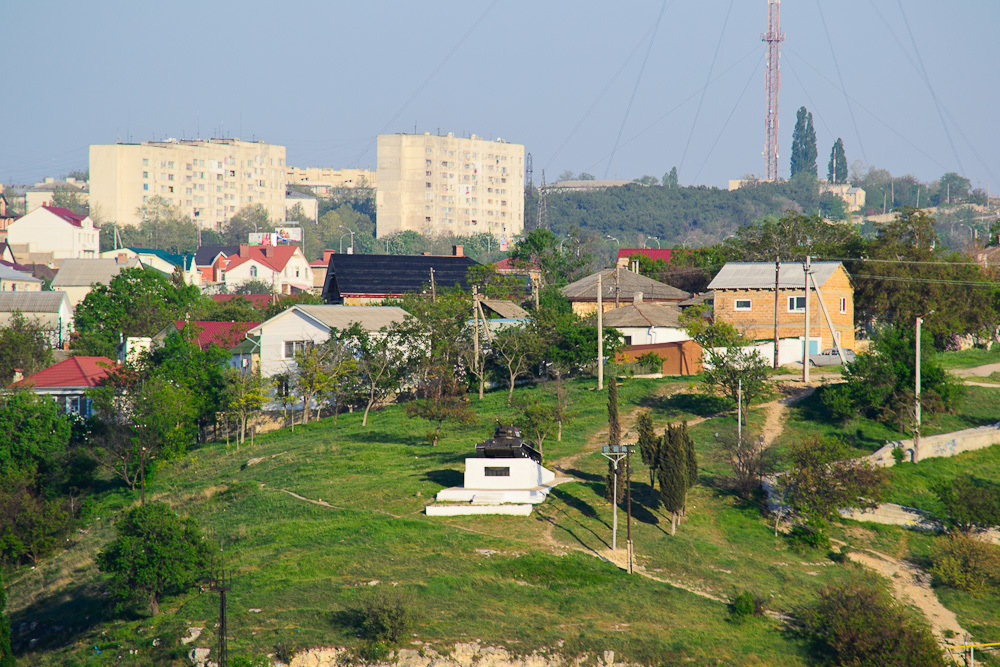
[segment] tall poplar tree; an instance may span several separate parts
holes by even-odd
[[[816,137],[811,113],[804,106],[799,108],[796,115],[797,120],[793,133],[791,153],[790,172],[791,178],[795,178],[798,174],[809,174],[817,178],[817,148]]]
[[[610,446],[621,445],[621,428],[618,409],[618,389],[616,380],[613,376],[609,379],[608,386],[608,441]],[[608,461],[608,472],[605,478],[606,490],[605,488],[606,497],[609,501],[617,503],[623,499],[625,494],[625,466],[620,462],[617,468],[617,497],[613,497],[615,487],[614,478],[616,471],[613,461]]]
[[[848,167],[842,139],[838,138],[832,147],[830,159],[828,166],[828,182],[836,184],[843,184],[847,183],[848,175]]]
[[[687,487],[687,457],[683,447],[681,429],[669,424],[662,438],[660,453],[660,461],[658,467],[659,490],[661,501],[667,511],[671,513],[671,535],[675,534],[678,516],[684,507]]]
[[[6,596],[2,576],[2,572],[0,572],[0,667],[15,667],[15,662],[11,646],[11,628],[9,620],[4,613],[6,602]]]
[[[637,442],[643,463],[647,466],[649,472],[650,486],[650,499],[655,492],[655,484],[660,452],[660,440],[655,433],[652,418],[648,411],[639,414],[637,422],[638,438]]]

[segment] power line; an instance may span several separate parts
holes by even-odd
[[[625,127],[649,57],[661,19],[669,3],[668,0],[664,0],[654,25],[647,49],[629,100],[622,123],[621,123],[615,143],[612,149],[611,154],[605,169],[604,178],[607,179],[613,159]]]
[[[869,164],[866,155],[850,101],[837,59],[822,10],[820,0],[816,0],[817,7],[828,43],[833,59],[837,75],[840,82],[840,88],[844,95],[848,108],[852,124],[854,128],[865,163]]]
[[[990,288],[1000,287],[1000,284],[995,282],[977,281],[964,281],[941,279],[934,279],[914,278],[859,274],[855,274],[850,277],[855,278],[881,280],[893,282],[902,282],[926,284],[954,285],[963,286],[992,287]]]

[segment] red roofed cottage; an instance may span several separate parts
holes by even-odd
[[[77,258],[96,258],[99,254],[99,233],[90,217],[74,213],[68,209],[51,206],[41,206],[11,223],[8,228],[8,241],[17,257],[29,254],[50,253],[53,260]]]
[[[115,365],[113,361],[105,357],[75,356],[12,384],[11,387],[26,388],[39,394],[51,395],[67,413],[76,414],[86,417],[91,415],[90,401],[85,394],[86,390],[97,386],[108,374]]]

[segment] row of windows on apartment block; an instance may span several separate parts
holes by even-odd
[[[256,164],[264,164],[269,161],[270,166],[275,166],[275,159],[256,156],[253,160],[237,161],[234,157],[230,156],[224,160],[207,160],[208,168],[215,169],[221,169],[225,166],[231,166],[250,167]],[[186,170],[191,170],[195,167],[206,167],[206,160],[193,160],[185,165]],[[172,169],[176,166],[174,161],[170,161],[160,160],[160,167]],[[150,159],[144,157],[142,162],[143,166],[150,166]],[[284,159],[280,158],[277,161],[277,166],[284,166]],[[154,167],[156,162],[155,158],[152,162]]]
[[[216,216],[223,216],[226,212],[235,213],[237,209],[237,205],[230,205],[216,210]],[[182,204],[189,207],[194,206],[195,203],[208,203],[203,201],[199,202],[195,202],[194,200],[177,200],[177,206]],[[193,212],[194,217],[197,218],[201,216],[202,211],[196,208]],[[173,206],[175,203],[174,198],[166,198],[167,204]],[[149,203],[149,196],[144,195],[142,199],[143,203]],[[254,203],[253,197],[247,197],[247,203],[250,204]],[[217,205],[222,202],[217,201]]]
[[[263,179],[252,178],[251,174],[247,173],[243,176],[248,180],[254,180],[247,187],[252,190],[256,186],[262,188],[268,187],[268,182]],[[175,179],[173,174],[160,174],[157,180],[155,172],[152,179],[154,182],[158,180],[162,181],[173,182]],[[230,181],[226,181],[223,185],[227,188],[236,189],[238,183]],[[276,188],[283,188],[284,184],[278,181],[271,181],[271,187]],[[142,171],[142,178],[146,180],[150,178],[148,171]],[[224,175],[220,173],[216,175],[216,181],[224,181]],[[193,183],[193,177],[190,175],[185,177],[185,183]],[[204,189],[205,184],[201,183],[197,184],[200,189]],[[148,189],[149,184],[144,182],[144,188]],[[230,177],[235,177],[235,172],[230,172]],[[205,178],[203,171],[200,176],[201,180]],[[221,190],[222,186],[216,186]]]
[[[507,155],[484,154],[484,158],[487,160],[494,161],[498,164],[501,162],[505,162],[509,159]],[[438,153],[442,156],[446,156],[455,157],[455,151],[447,149],[440,149]],[[471,152],[468,151],[464,152],[464,159],[478,159],[478,152]],[[424,154],[433,155],[433,148],[427,147]],[[517,162],[521,163],[521,157]]]
[[[795,313],[800,312],[804,313],[806,306],[806,296],[790,296],[788,299],[787,312],[791,312]],[[752,299],[734,299],[734,311],[751,311],[753,308],[752,303]],[[840,297],[840,314],[847,314],[847,297]]]
[[[487,184],[507,184],[507,177],[493,177],[491,176],[486,178]],[[460,180],[468,183],[479,182],[477,175],[464,174]],[[441,180],[454,180],[458,177],[455,173],[439,172],[439,176]],[[425,177],[433,178],[435,173],[431,170],[425,170]],[[470,187],[477,188],[476,184]],[[429,184],[427,187],[431,187]]]
[[[461,221],[464,226],[478,226],[480,222],[475,219]],[[450,225],[456,223],[456,220],[452,218],[443,218],[438,222]],[[425,216],[425,224],[433,224],[433,220],[431,216]],[[508,231],[505,223],[500,223],[500,231]],[[491,228],[495,227],[493,221],[482,221]]]
[[[507,175],[507,167],[496,167],[491,164],[487,164],[484,169],[485,171],[492,172],[498,169],[502,174]],[[478,166],[471,163],[463,163],[462,168],[466,171],[471,171],[478,172],[479,168]],[[451,161],[440,161],[440,167],[447,169],[455,169],[455,163]],[[429,159],[425,159],[425,167],[429,168],[433,166],[433,160]]]
[[[439,207],[436,211],[440,216],[449,217],[455,213],[455,207]],[[495,215],[498,217],[507,218],[507,212],[505,211],[495,212],[490,210],[485,212],[488,217],[492,217]],[[462,209],[461,211],[463,215],[467,216],[472,215],[478,215],[479,211],[478,209]],[[425,208],[425,213],[435,211],[433,206],[427,205]]]
[[[223,200],[236,200],[240,198],[237,193],[224,193],[224,197],[217,198],[220,205]],[[175,186],[160,185],[160,192],[166,194],[175,193]],[[205,192],[205,187],[198,188],[191,187],[185,189],[185,194],[193,196],[196,191]],[[260,197],[268,199],[275,199],[279,196],[275,193],[261,192]],[[216,194],[223,194],[223,189],[220,187],[216,187]],[[144,183],[143,191],[146,192],[150,191],[149,185]],[[260,192],[255,190],[252,185],[246,190],[249,192]],[[199,196],[200,201],[205,201],[205,196]]]

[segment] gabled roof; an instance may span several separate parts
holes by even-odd
[[[66,292],[56,291],[18,292],[6,292],[0,292],[0,312],[8,312],[19,311],[24,314],[35,313],[58,313],[62,305],[66,301],[66,307],[69,308],[69,300]]]
[[[82,228],[82,223],[88,216],[75,213],[68,209],[60,207],[48,206],[43,206],[42,208],[74,226]]]
[[[155,256],[174,266],[179,266],[186,270],[188,269],[194,256],[192,255],[183,255],[171,253],[164,250],[159,249],[135,247],[126,248],[138,255],[150,255]]]
[[[488,299],[485,298],[481,300],[483,307],[494,312],[502,318],[509,319],[528,319],[530,316],[525,310],[513,302],[508,300]]]
[[[238,344],[244,337],[247,331],[257,326],[261,322],[225,322],[203,321],[188,321],[176,320],[171,322],[174,330],[181,331],[186,324],[192,326],[197,334],[196,342],[202,350],[206,350],[214,343],[227,350]],[[167,330],[172,326],[168,325]]]
[[[327,303],[340,303],[345,296],[366,296],[373,297],[396,296],[409,293],[419,293],[430,281],[433,268],[435,285],[439,289],[451,288],[457,285],[464,285],[468,269],[478,264],[469,257],[460,256],[406,255],[369,255],[333,254],[330,259],[323,290],[323,297]]]
[[[69,286],[88,286],[94,283],[107,284],[124,269],[142,267],[140,260],[136,258],[131,258],[122,263],[115,259],[65,259],[52,282],[52,287]]]
[[[227,256],[229,262],[225,268],[227,272],[247,262],[254,261],[276,272],[281,272],[298,249],[296,245],[284,245],[280,246],[247,246],[247,256],[239,255],[240,249],[233,256]]]
[[[241,342],[230,349],[230,354],[235,355],[252,354],[259,351],[260,344],[260,336],[248,336],[241,341]]]
[[[108,358],[99,356],[95,357],[75,356],[32,375],[12,385],[16,387],[31,387],[40,389],[51,388],[87,388],[94,387],[106,377],[115,364]]]
[[[663,327],[682,328],[679,319],[681,311],[677,307],[650,303],[635,303],[610,310],[603,315],[603,325],[611,327]]]
[[[210,297],[213,301],[223,303],[236,299],[243,299],[248,301],[255,307],[259,309],[266,309],[277,300],[275,294],[248,294],[244,295],[234,294],[215,294]]]
[[[342,330],[347,328],[356,323],[362,326],[366,331],[376,331],[395,322],[402,322],[408,314],[402,308],[386,306],[354,306],[332,305],[295,305],[272,318],[251,329],[248,333],[255,336],[260,335],[261,330],[272,322],[293,312],[297,312],[316,323],[319,327]]]
[[[42,281],[36,278],[29,273],[17,270],[9,266],[7,262],[2,262],[0,265],[0,280],[5,280],[26,282],[41,283]]]
[[[775,284],[775,264],[767,262],[727,262],[706,288],[709,290],[744,289],[769,289],[773,291]],[[788,262],[781,264],[778,277],[779,287],[783,289],[805,289],[805,279],[802,262]],[[837,268],[842,266],[842,262],[812,262],[811,266],[816,283],[821,286],[833,275]]]
[[[561,289],[562,294],[571,300],[584,301],[596,301],[598,275],[602,276],[602,297],[604,301],[614,301],[617,292],[618,299],[631,302],[638,293],[642,293],[644,300],[683,300],[690,297],[690,293],[622,268],[608,268],[580,279]]]
[[[223,244],[207,244],[200,246],[195,252],[195,260],[198,267],[210,266],[219,255],[228,256],[239,253],[239,244],[233,244],[229,245]]]
[[[635,255],[642,255],[654,260],[660,259],[667,263],[669,263],[675,250],[668,248],[659,249],[647,248],[620,248],[617,255],[618,259],[631,257]]]

